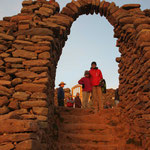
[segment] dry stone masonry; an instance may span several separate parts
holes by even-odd
[[[57,149],[54,143],[54,131],[55,125],[54,112],[54,84],[57,64],[70,31],[73,23],[81,15],[95,14],[100,14],[100,16],[105,16],[108,21],[114,28],[114,37],[117,38],[117,42],[116,46],[119,47],[119,52],[121,53],[121,57],[116,59],[119,64],[119,91],[121,102],[119,106],[121,112],[120,117],[121,121],[129,124],[130,130],[129,134],[125,135],[128,142],[137,144],[143,147],[143,150],[150,148],[150,102],[150,48],[150,10],[146,10],[142,11],[139,4],[130,4],[120,7],[116,6],[114,2],[110,3],[105,1],[95,0],[79,0],[70,2],[60,11],[59,5],[56,1],[37,0],[35,1],[29,0],[22,3],[23,7],[18,15],[10,17],[4,17],[2,21],[0,21],[0,150],[38,150]]]

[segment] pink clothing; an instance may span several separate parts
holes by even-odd
[[[78,83],[83,85],[83,91],[91,92],[92,90],[92,86],[90,80],[90,78],[86,77],[81,78],[78,82]]]

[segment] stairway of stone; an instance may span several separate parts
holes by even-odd
[[[58,127],[58,138],[56,142],[56,144],[58,148],[58,150],[143,150],[138,147],[134,146],[136,145],[127,144],[127,142],[124,138],[127,133],[128,135],[128,128],[123,128],[119,125],[119,121],[117,117],[116,116],[116,111],[115,109],[111,109],[103,110],[97,113],[96,113],[91,109],[68,108],[65,107],[56,107],[58,113],[59,111],[59,117],[60,121]]]

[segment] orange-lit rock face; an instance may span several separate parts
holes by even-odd
[[[120,112],[114,113],[108,110],[102,112],[100,119],[104,119],[102,115],[106,117],[114,117],[115,121],[121,119],[121,123],[117,122],[119,128],[113,128],[118,132],[118,136],[122,137],[125,143],[144,146],[140,149],[148,149],[150,140],[149,135],[149,117],[150,109],[149,96],[150,83],[149,73],[150,63],[149,56],[150,44],[150,27],[149,10],[141,11],[139,4],[131,4],[125,5],[120,8],[113,3],[105,2],[107,1],[91,0],[86,1],[84,0],[73,1],[69,3],[60,12],[59,4],[53,0],[51,1],[41,0],[33,1],[29,0],[22,3],[23,7],[18,15],[11,17],[5,17],[0,23],[0,149],[31,149],[36,150],[45,149],[57,149],[56,141],[59,123],[56,116],[57,112],[54,108],[54,84],[57,64],[70,31],[72,24],[81,14],[100,14],[100,16],[105,16],[108,21],[114,28],[114,36],[117,40],[116,46],[118,47],[122,57],[115,59],[119,64],[119,88],[120,102],[119,106]],[[102,136],[95,137],[82,135],[84,141],[90,141],[92,137],[97,142]],[[112,141],[114,137],[109,137],[108,130],[104,131],[106,140]],[[72,136],[79,145],[80,138]],[[70,111],[74,116],[79,114],[75,111]],[[89,114],[89,112],[83,111],[83,114]],[[115,125],[115,122],[110,122],[111,125]],[[98,121],[98,115],[94,121]],[[122,147],[130,150],[130,147]],[[107,94],[106,98],[111,98]],[[83,144],[81,146],[89,147]],[[65,135],[61,135],[66,139]],[[81,121],[85,120],[82,117]],[[136,147],[131,147],[132,150]],[[110,113],[115,115],[110,115]]]

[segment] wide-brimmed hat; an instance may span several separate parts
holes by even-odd
[[[63,82],[62,81],[59,85],[59,86],[63,85],[67,85]]]

